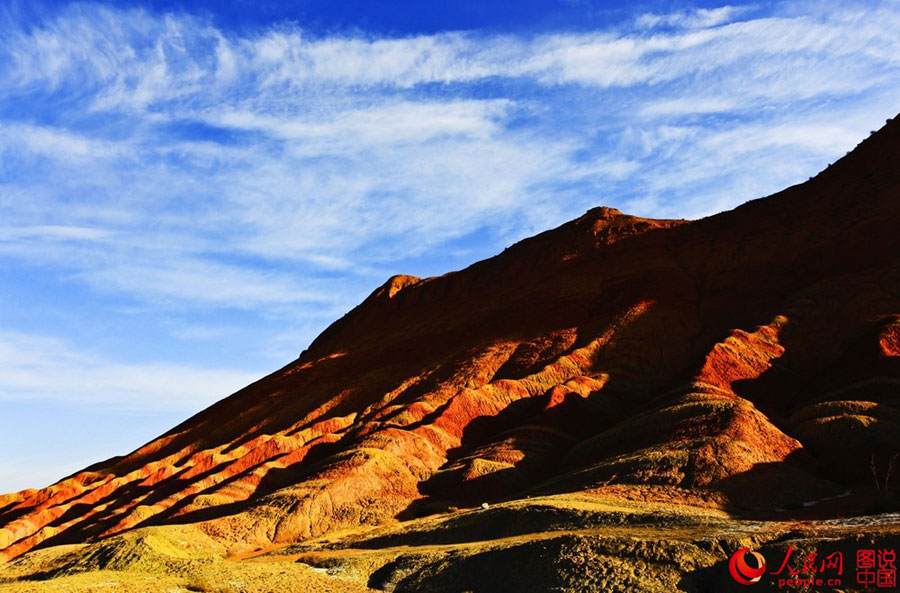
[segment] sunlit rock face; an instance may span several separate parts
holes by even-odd
[[[540,495],[653,485],[673,501],[704,498],[732,512],[773,510],[788,501],[833,497],[871,478],[872,468],[900,448],[900,125],[894,121],[814,179],[780,193],[699,221],[642,219],[608,208],[595,208],[574,221],[511,246],[500,255],[438,278],[394,277],[320,335],[296,361],[223,400],[127,456],[102,462],[44,489],[0,496],[0,559],[8,560],[38,546],[95,540],[139,526],[192,523],[225,550],[235,552],[281,542],[295,542],[345,528],[386,523],[456,506],[477,506]]]

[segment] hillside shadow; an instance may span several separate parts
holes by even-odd
[[[726,495],[732,514],[746,518],[777,520],[806,519],[824,519],[858,515],[862,509],[858,497],[849,486],[830,480],[816,472],[816,461],[805,451],[799,448],[781,461],[754,464],[749,470],[722,479],[710,486]]]
[[[463,431],[460,445],[447,451],[447,460],[441,469],[450,467],[482,449],[504,444],[505,439],[511,439],[510,446],[517,446],[523,457],[510,467],[469,479],[462,482],[438,472],[419,483],[419,491],[425,498],[414,501],[396,517],[401,521],[440,512],[452,506],[466,506],[509,499],[547,478],[559,469],[558,463],[574,445],[597,429],[612,422],[598,401],[604,388],[585,397],[575,393],[568,393],[561,402],[549,407],[552,396],[550,390],[542,395],[513,401],[494,416],[481,416],[470,421]],[[536,440],[546,436],[546,441]]]

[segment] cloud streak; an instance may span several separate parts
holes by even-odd
[[[195,412],[258,378],[249,374],[222,369],[201,368],[174,364],[123,364],[84,352],[57,338],[4,332],[0,334],[0,374],[4,378],[0,390],[0,401],[35,401],[58,400],[74,403],[101,405],[107,409],[132,410],[175,410]]]

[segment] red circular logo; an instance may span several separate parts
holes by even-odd
[[[748,548],[741,548],[733,554],[729,562],[729,569],[732,577],[739,583],[743,585],[749,585],[754,584],[760,581],[761,577],[765,572],[766,564],[764,557],[760,553],[752,551]],[[755,568],[749,565],[746,557],[748,554],[753,557],[757,566]]]

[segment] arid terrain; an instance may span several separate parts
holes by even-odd
[[[799,553],[843,551],[848,564],[841,590],[859,590],[849,562],[859,547],[900,548],[900,473],[892,475],[900,448],[900,122],[896,118],[814,179],[701,221],[649,220],[601,207],[466,269],[433,278],[395,276],[320,335],[295,361],[205,410],[127,456],[105,460],[45,488],[0,497],[0,591],[395,591],[418,592],[709,591],[746,590],[729,576],[728,559],[741,546],[761,550],[772,563],[790,547]],[[773,576],[755,588],[775,588]]]

